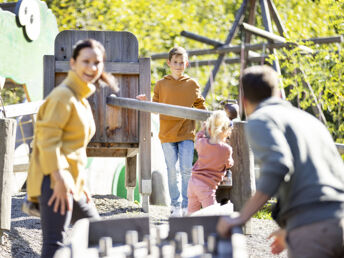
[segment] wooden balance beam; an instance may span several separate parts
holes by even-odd
[[[244,129],[245,122],[234,122],[234,126],[230,140],[230,144],[233,149],[233,153],[234,165],[231,169],[233,173],[233,186],[231,190],[230,199],[234,206],[234,211],[240,211],[247,200],[252,196],[256,189],[255,182],[254,162],[253,155],[249,147],[245,136]],[[117,106],[124,108],[134,109],[146,112],[153,112],[176,117],[202,121],[206,120],[212,113],[211,111],[197,109],[167,104],[136,100],[136,99],[121,98],[114,95],[107,96],[107,104]],[[247,222],[244,230],[246,234],[251,234],[251,223]]]

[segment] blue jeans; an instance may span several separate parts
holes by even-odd
[[[86,198],[84,195],[79,201],[71,200],[72,206],[72,210],[65,213],[65,215],[61,215],[58,211],[56,214],[53,210],[54,205],[48,207],[48,201],[53,193],[53,191],[50,187],[50,176],[44,176],[41,189],[40,203],[41,223],[43,237],[43,241],[42,252],[41,257],[45,258],[49,258],[53,257],[58,248],[62,247],[65,233],[70,223],[74,224],[78,219],[85,218],[99,218],[99,215],[93,202],[86,203]]]
[[[186,140],[184,141],[168,143],[162,143],[162,148],[164,153],[165,161],[167,167],[169,191],[171,200],[171,206],[187,208],[188,204],[187,192],[188,186],[188,182],[191,175],[193,157],[194,149],[194,142],[191,140]],[[176,165],[179,158],[179,171],[177,170]],[[182,203],[180,200],[180,195],[182,195]],[[180,184],[180,177],[181,179],[181,187]]]

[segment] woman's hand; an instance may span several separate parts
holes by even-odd
[[[48,202],[48,206],[54,205],[53,211],[56,213],[60,210],[60,215],[64,215],[66,211],[66,206],[68,211],[70,211],[72,206],[71,200],[72,199],[68,198],[70,194],[73,195],[75,186],[74,181],[70,173],[66,171],[58,171],[60,170],[53,172],[51,175],[54,181],[54,186],[53,193],[51,197]]]
[[[273,241],[270,246],[271,248],[271,253],[274,254],[278,254],[280,253],[287,247],[286,242],[286,230],[284,229],[280,229],[271,233],[269,237],[267,238],[273,238]]]

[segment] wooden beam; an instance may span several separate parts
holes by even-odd
[[[211,59],[213,60],[205,60],[195,61],[189,62],[189,66],[192,67],[204,66],[209,65],[213,65],[215,64],[217,60],[215,59]],[[225,58],[223,62],[227,64],[233,64],[240,63],[240,57],[235,57],[233,58]],[[253,62],[260,62],[269,56],[267,55],[263,55],[265,56],[250,57],[249,56],[248,61]]]
[[[55,56],[53,55],[44,55],[43,60],[43,98],[47,97],[52,90],[54,89],[55,85]]]
[[[139,112],[139,170],[140,168],[139,175],[140,181],[139,186],[139,190],[142,196],[142,207],[145,212],[149,212],[149,197],[152,192],[151,163],[151,114],[146,112]],[[152,99],[151,98],[151,81],[150,62],[150,58],[140,58],[139,61],[140,68],[139,85],[139,94],[145,94],[148,100]]]
[[[12,179],[14,156],[15,142],[16,128],[17,122],[13,119],[0,119],[0,157],[0,237],[4,237],[2,235],[3,230],[11,230],[11,203]]]
[[[271,32],[264,30],[261,29],[246,23],[242,23],[242,27],[243,29],[252,33],[259,36],[272,41],[275,42],[285,43],[286,41],[286,39]]]
[[[201,42],[206,44],[211,45],[215,47],[219,47],[224,45],[224,43],[214,40],[208,38],[191,32],[185,31],[184,30],[179,34],[181,35],[188,38]]]
[[[283,37],[287,37],[288,36],[285,28],[282,22],[276,7],[272,0],[267,0],[269,8],[271,15],[274,20],[280,35]]]
[[[5,109],[6,117],[9,118],[14,118],[19,116],[36,114],[38,111],[40,106],[43,104],[44,100],[40,100],[42,101],[38,101],[25,103],[18,104],[8,105],[4,107]],[[2,109],[0,106],[0,114]]]
[[[139,75],[139,65],[136,61],[136,63],[132,63],[128,62],[129,63],[119,62],[105,62],[105,71],[109,73],[116,74]],[[56,65],[55,72],[63,73],[67,73],[70,69],[69,61],[56,61]]]
[[[142,101],[134,99],[128,98],[116,97],[115,95],[111,95],[107,97],[107,104],[115,106],[118,106],[131,109],[135,109],[141,111],[158,113],[170,116],[178,117],[188,119],[195,120],[199,120],[204,121],[213,113],[210,111],[193,108],[184,107],[180,106],[146,101]]]
[[[258,1],[254,0],[250,0],[250,5],[248,19],[248,23],[254,25],[255,23],[255,17],[257,4],[255,3]],[[247,31],[245,37],[245,44],[249,44],[251,41],[251,33]]]
[[[233,46],[224,46],[219,48],[213,49],[201,49],[191,50],[187,51],[189,56],[189,57],[194,56],[208,55],[217,54],[222,54],[231,52],[236,53],[240,53],[241,49],[241,45],[237,45]],[[251,44],[245,45],[245,50],[261,50],[264,46],[269,49],[278,49],[286,47],[293,47],[298,46],[294,43],[286,42],[284,43],[267,43]],[[343,43],[343,36],[332,36],[330,37],[322,37],[306,39],[302,40],[302,42],[312,42],[315,44]],[[159,54],[154,54],[151,56],[152,60],[167,59],[168,57],[168,53],[161,53]]]
[[[231,41],[236,33],[240,23],[241,23],[244,17],[244,12],[245,14],[247,4],[247,0],[243,0],[243,2],[241,6],[236,15],[235,20],[229,33],[225,42],[225,45],[229,45]],[[222,62],[224,58],[224,54],[220,54],[215,65],[203,90],[202,95],[205,99],[211,87],[212,82],[214,81],[217,73]]]

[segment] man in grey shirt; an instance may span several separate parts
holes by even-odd
[[[294,107],[289,103],[281,99],[278,84],[278,76],[274,70],[267,66],[253,66],[245,70],[242,79],[244,96],[243,101],[246,113],[249,117],[245,130],[248,141],[254,153],[255,159],[259,164],[261,173],[257,185],[257,191],[245,205],[237,218],[232,219],[226,218],[220,219],[217,229],[220,234],[227,235],[233,226],[242,225],[253,215],[273,196],[277,196],[278,204],[273,214],[281,229],[273,234],[272,253],[280,253],[287,245],[289,258],[344,257],[344,164],[328,131],[324,125],[311,115]]]

